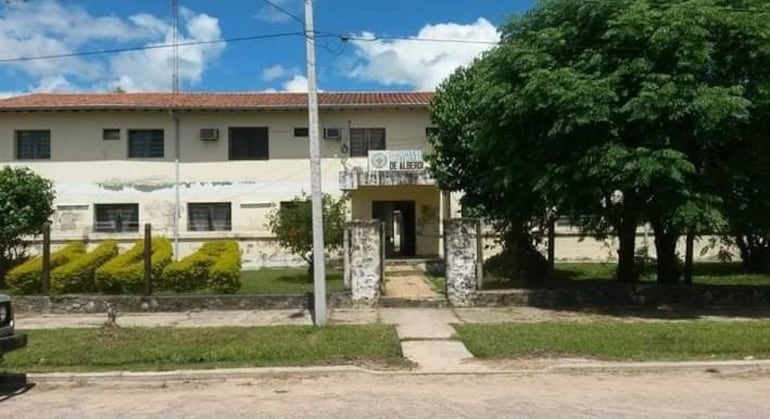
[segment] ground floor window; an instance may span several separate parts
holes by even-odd
[[[188,231],[231,231],[232,227],[231,214],[231,203],[188,203]]]
[[[97,232],[106,232],[110,233],[121,232],[137,232],[139,229],[139,204],[94,204],[95,217],[94,230]]]

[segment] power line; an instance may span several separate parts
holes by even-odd
[[[263,2],[267,4],[296,21],[303,25],[303,28],[305,23],[304,19],[301,18],[295,14],[292,13],[287,10],[274,2],[270,0],[262,0]]]
[[[463,39],[435,38],[407,37],[409,36],[379,36],[367,37],[352,35],[340,34],[336,34],[328,32],[321,32],[321,37],[337,37],[343,41],[347,41],[352,40],[357,41],[372,42],[384,40],[397,40],[415,42],[438,43],[472,44],[487,45],[501,45],[501,42],[489,40]]]
[[[280,33],[228,38],[223,38],[211,40],[193,41],[179,43],[147,45],[143,46],[120,48],[85,51],[57,54],[9,58],[0,59],[0,63],[7,63],[54,59],[108,54],[156,49],[173,48],[176,46],[191,46],[241,42],[248,41],[280,38],[292,36],[306,36],[301,32],[286,32]]]

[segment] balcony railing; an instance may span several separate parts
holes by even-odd
[[[354,167],[348,170],[340,172],[339,179],[340,189],[344,191],[350,191],[367,186],[413,186],[436,185],[435,181],[426,170],[404,171],[379,170],[377,171],[367,171],[360,167]]]

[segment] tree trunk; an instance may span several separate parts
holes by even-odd
[[[744,271],[751,273],[767,273],[770,269],[770,241],[762,237],[757,237],[750,234],[736,236],[735,242],[740,251]]]
[[[624,217],[617,231],[619,242],[618,255],[617,280],[621,282],[636,282],[639,276],[635,266],[635,249],[637,222],[635,218],[631,217]]]
[[[659,228],[655,230],[655,244],[657,256],[657,282],[660,284],[674,284],[680,281],[681,270],[679,260],[676,253],[676,247],[678,235],[664,229]]]

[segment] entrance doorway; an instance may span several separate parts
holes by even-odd
[[[416,230],[415,201],[372,201],[372,218],[385,222],[385,254],[387,258],[411,257],[416,255]]]

